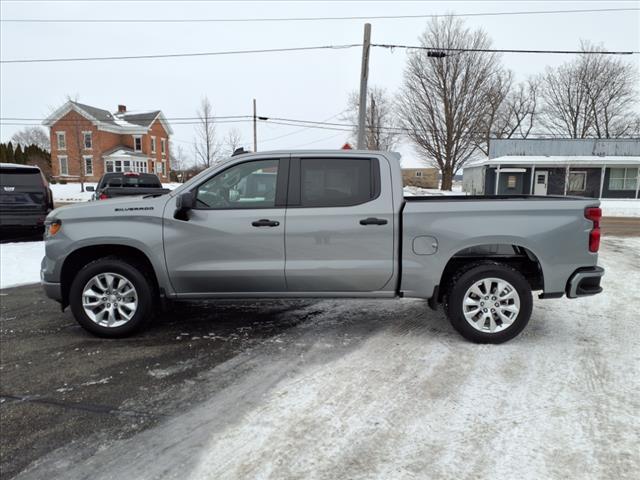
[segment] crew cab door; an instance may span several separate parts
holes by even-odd
[[[365,292],[382,290],[392,277],[394,261],[394,216],[389,165],[376,158],[342,156],[334,158],[328,157],[304,157],[291,159],[285,240],[286,246],[285,272],[288,290],[292,292]]]
[[[194,190],[196,197],[196,207],[188,211],[185,219],[174,218],[175,207],[168,206],[165,212],[164,239],[166,262],[169,277],[176,293],[186,296],[199,294],[277,292],[285,291],[284,264],[285,257],[284,246],[286,183],[289,159],[274,158],[270,159],[250,160],[232,165],[200,183]]]

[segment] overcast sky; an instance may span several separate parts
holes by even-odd
[[[339,121],[349,92],[358,87],[361,49],[207,57],[60,63],[3,64],[0,69],[0,117],[44,118],[70,95],[87,104],[113,111],[120,102],[132,110],[161,109],[167,117],[194,117],[201,96],[208,95],[217,116],[251,114],[252,98],[257,98],[259,115],[321,121]],[[147,24],[31,24],[1,23],[0,54],[3,59],[155,54],[361,43],[364,20],[339,21]],[[155,18],[226,18],[402,15],[639,7],[639,1],[439,2],[333,2],[178,2],[150,1],[128,2],[22,2],[2,1],[1,18],[83,19],[92,18],[146,19]],[[614,50],[640,50],[640,12],[624,12],[480,17],[467,17],[467,24],[487,30],[496,48],[537,49],[578,49],[581,38]],[[278,125],[260,122],[258,149],[297,148],[339,148],[349,135],[341,132]],[[369,82],[395,92],[401,84],[406,57],[405,51],[372,49]],[[372,41],[378,43],[415,44],[425,27],[427,19],[373,19]],[[503,54],[503,63],[521,79],[572,58],[564,55]],[[190,152],[194,136],[193,125],[174,125],[173,141]],[[240,129],[246,147],[251,147],[252,132],[250,123],[217,126],[221,138],[231,126]],[[21,126],[1,125],[0,139],[5,142]],[[638,54],[627,60],[639,65]],[[403,155],[411,155],[411,148],[403,147]]]

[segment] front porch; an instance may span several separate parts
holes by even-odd
[[[514,195],[518,194],[580,196],[599,198],[639,198],[640,176],[640,158],[629,157],[607,158],[590,157],[587,161],[575,158],[565,159],[526,157],[510,158],[502,157],[486,161],[485,180],[485,194],[506,195]]]

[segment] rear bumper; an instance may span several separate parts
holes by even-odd
[[[44,221],[48,212],[12,212],[4,211],[0,213],[0,227],[39,227],[44,225]]]
[[[54,283],[42,281],[41,284],[45,293],[47,297],[59,302],[62,302],[62,292],[60,283]]]
[[[600,285],[601,279],[604,274],[604,269],[596,266],[594,267],[586,267],[576,270],[568,280],[566,288],[566,294],[568,298],[575,298],[593,295],[600,293],[604,290]]]

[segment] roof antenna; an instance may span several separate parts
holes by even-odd
[[[231,157],[248,153],[243,147],[238,147],[240,148],[236,148],[232,154]]]

